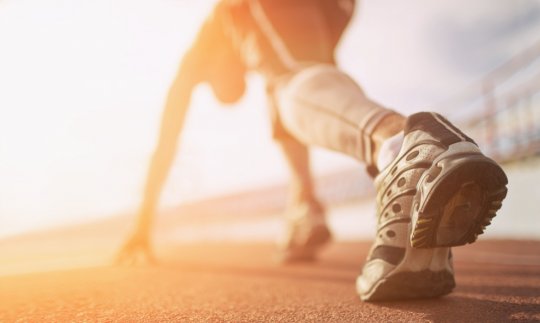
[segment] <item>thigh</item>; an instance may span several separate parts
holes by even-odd
[[[354,80],[334,66],[321,64],[304,68],[289,78],[279,82],[276,91],[276,99],[280,118],[287,131],[304,143],[318,146],[344,153],[365,162],[371,146],[370,137],[372,127],[392,111],[385,108],[368,99],[360,87]]]
[[[359,107],[366,99],[360,87],[348,76],[333,66],[321,64],[305,68],[278,84],[276,91],[276,100],[280,118],[286,130],[299,140],[306,144],[319,146],[351,155],[355,154],[358,148],[358,125],[363,112]]]
[[[321,64],[308,67],[301,70],[285,81],[278,87],[278,106],[283,114],[295,113],[289,110],[300,110],[304,113],[315,112],[313,110],[340,118],[350,122],[355,123],[364,115],[367,109],[362,107],[368,106],[370,102],[358,84],[346,74],[333,65],[327,64]],[[311,115],[305,115],[306,118]]]

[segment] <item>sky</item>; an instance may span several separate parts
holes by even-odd
[[[77,223],[115,214],[135,212],[140,199],[149,159],[155,145],[161,111],[166,93],[180,59],[215,1],[159,0],[0,0],[0,224],[0,236],[61,224]],[[363,0],[337,52],[341,67],[357,80],[372,98],[403,113],[409,113],[434,106],[473,83],[486,73],[537,41],[540,36],[540,1],[506,1],[480,0],[431,1]],[[262,78],[250,74],[248,91],[243,99],[233,107],[221,107],[206,86],[196,89],[178,155],[163,194],[162,208],[182,202],[286,181],[287,171],[276,145],[271,141]],[[313,158],[315,173],[322,174],[344,168],[361,167],[349,158],[316,149]],[[444,111],[451,116],[459,111]]]

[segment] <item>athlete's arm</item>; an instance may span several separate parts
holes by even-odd
[[[168,174],[175,155],[177,145],[189,105],[192,92],[197,83],[193,76],[196,71],[191,71],[190,58],[189,53],[181,63],[179,71],[169,90],[161,120],[161,124],[158,143],[151,160],[146,182],[142,203],[139,210],[137,225],[138,231],[145,236],[148,236],[152,222],[153,214],[156,208],[161,190]]]
[[[143,256],[152,257],[150,246],[150,237],[155,211],[159,200],[160,194],[174,158],[179,137],[183,127],[194,87],[200,82],[199,72],[194,51],[190,50],[182,60],[178,72],[169,90],[162,115],[158,142],[151,159],[145,185],[141,204],[138,210],[135,229],[131,236],[126,242],[121,251],[118,260],[123,261],[127,258],[133,257],[135,253],[142,252]]]
[[[192,93],[195,87],[202,82],[208,82],[217,97],[223,102],[231,103],[237,100],[242,96],[244,89],[244,69],[236,57],[219,21],[217,11],[220,5],[204,24],[198,34],[193,45],[182,60],[177,75],[169,90],[162,117],[158,143],[151,160],[144,189],[143,198],[137,214],[137,219],[134,232],[125,244],[118,257],[119,261],[135,257],[137,253],[142,252],[143,256],[152,257],[150,246],[150,238],[153,221],[162,188],[171,167],[180,135],[184,124]]]

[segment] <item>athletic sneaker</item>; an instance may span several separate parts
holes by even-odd
[[[361,274],[357,280],[357,291],[362,299],[368,301],[433,297],[449,293],[455,285],[454,281],[450,247],[473,242],[489,223],[506,195],[507,178],[501,168],[492,160],[483,155],[473,141],[440,115],[433,113],[419,113],[409,117],[404,130],[404,141],[397,158],[376,177],[378,226],[377,237]]]
[[[285,263],[304,261],[311,261],[315,260],[317,254],[325,244],[331,240],[331,234],[325,220],[325,209],[317,202],[313,201],[308,203],[297,205],[287,212],[286,232],[283,241],[279,244],[280,250],[280,260]]]

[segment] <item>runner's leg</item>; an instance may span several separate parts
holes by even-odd
[[[396,112],[386,108],[369,99],[354,80],[330,64],[310,67],[294,76],[290,80],[278,87],[276,94],[280,117],[287,130],[300,141],[309,145],[314,145],[337,151],[355,158],[371,167],[375,166],[377,153],[384,141],[402,131],[405,121],[405,117]]]
[[[290,136],[278,140],[281,147],[290,171],[290,179],[289,196],[285,215],[286,219],[286,232],[280,244],[281,260],[287,262],[302,260],[313,260],[317,252],[330,238],[330,232],[326,225],[324,208],[316,196],[310,167],[308,147]]]
[[[353,157],[367,164],[369,172],[376,177],[378,227],[376,237],[360,276],[357,280],[357,290],[361,298],[368,301],[441,296],[448,293],[455,287],[450,247],[473,242],[489,223],[506,195],[506,176],[499,166],[480,152],[474,141],[440,115],[427,112],[415,114],[406,118],[369,100],[358,85],[349,77],[332,66],[322,65],[305,68],[279,87],[276,93],[281,118],[287,130],[301,142],[334,150]],[[383,147],[393,147],[387,143],[398,141],[402,148],[391,157],[388,165],[377,165],[379,150]]]

